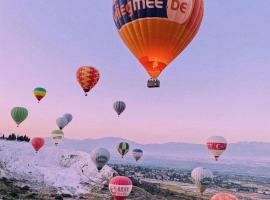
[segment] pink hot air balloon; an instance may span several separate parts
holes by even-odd
[[[226,150],[227,146],[227,142],[225,138],[220,136],[213,136],[209,138],[208,138],[207,142],[207,146],[208,148],[214,156],[216,160],[217,161],[221,154]]]
[[[32,145],[36,152],[37,153],[40,149],[41,148],[43,147],[44,143],[45,143],[43,138],[40,137],[36,137],[31,140]]]
[[[235,196],[227,193],[220,193],[215,195],[210,199],[213,200],[237,200],[239,199]]]
[[[126,200],[130,193],[131,193],[132,189],[132,182],[128,177],[122,176],[116,176],[111,179],[109,185],[109,189],[111,193],[114,198],[114,200]]]

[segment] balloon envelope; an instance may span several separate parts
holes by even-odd
[[[34,94],[38,101],[38,102],[46,96],[46,89],[39,87],[38,87],[34,89]]]
[[[28,114],[28,110],[26,108],[22,107],[14,107],[11,111],[11,115],[13,119],[16,123],[18,126],[27,118]]]
[[[128,153],[129,149],[129,144],[125,142],[122,142],[117,145],[117,149],[119,153],[122,157],[123,159],[124,155],[126,155]]]
[[[134,149],[132,152],[134,158],[137,162],[143,155],[143,150],[139,149]]]
[[[225,193],[220,193],[215,195],[210,199],[213,200],[237,200],[239,199],[235,196],[231,194]]]
[[[60,130],[61,130],[68,124],[68,120],[66,118],[62,117],[58,118],[57,117],[56,123]]]
[[[68,121],[69,124],[72,120],[73,118],[73,116],[71,114],[67,113],[62,116]]]
[[[43,138],[39,137],[36,137],[31,140],[32,145],[36,152],[38,152],[39,151],[42,146],[43,148],[43,146],[45,142]]]
[[[218,159],[222,153],[226,150],[227,146],[227,142],[225,138],[220,136],[212,136],[207,139],[207,146],[209,150],[214,156],[217,161]]]
[[[91,153],[91,158],[94,163],[96,166],[99,172],[105,165],[106,165],[110,158],[110,154],[108,150],[104,148],[96,148],[98,149],[94,149]]]
[[[149,2],[134,0],[125,1],[123,0],[113,0],[113,18],[119,34],[124,43],[144,67],[145,69],[152,78],[157,78],[170,62],[178,56],[189,44],[198,32],[203,17],[204,7],[203,0],[161,0]]]
[[[87,92],[88,92],[96,85],[99,80],[100,76],[98,70],[93,67],[87,66],[83,66],[78,69],[77,72],[76,77],[77,75],[77,80],[84,91],[86,96],[87,96]]]
[[[191,174],[192,179],[193,183],[197,186],[200,193],[202,193],[211,185],[213,180],[213,176],[212,172],[208,169],[202,167],[198,167],[194,169],[193,170]]]
[[[113,106],[115,111],[117,112],[118,116],[125,110],[126,106],[126,104],[122,101],[116,101]]]
[[[126,200],[127,196],[128,197],[132,190],[132,182],[128,177],[122,176],[116,176],[111,179],[109,185],[109,190],[114,198],[114,200]]]

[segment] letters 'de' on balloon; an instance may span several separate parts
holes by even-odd
[[[87,96],[87,93],[96,85],[99,80],[100,76],[98,70],[93,67],[83,66],[84,67],[80,67],[77,71],[77,75],[76,73],[77,79],[78,81],[85,93],[85,96]]]
[[[151,78],[148,82],[148,87],[159,87],[159,83],[158,78],[161,73],[167,66],[174,59],[186,48],[198,32],[203,17],[204,7],[203,0],[124,0],[113,0],[113,17],[120,36],[122,40],[143,66],[150,76]]]

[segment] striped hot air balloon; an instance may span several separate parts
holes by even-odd
[[[26,108],[22,107],[14,107],[11,111],[11,115],[14,121],[16,122],[17,126],[18,128],[20,124],[27,118],[28,114],[28,110]]]
[[[122,101],[116,101],[113,106],[114,108],[114,109],[118,115],[119,117],[121,113],[125,110],[126,106],[126,104]]]
[[[113,18],[119,34],[124,43],[144,67],[151,78],[148,82],[148,87],[159,87],[159,82],[157,79],[161,73],[189,44],[198,32],[203,17],[204,7],[203,0],[153,0],[149,1],[141,0],[113,0]]]
[[[80,67],[77,71],[77,75],[76,73],[77,79],[78,81],[85,93],[85,96],[87,96],[87,93],[96,85],[99,80],[100,76],[98,70],[93,67],[87,66],[82,66],[84,67]]]
[[[130,193],[131,193],[133,184],[132,185],[132,181],[127,177],[123,176],[116,176],[111,179],[109,185],[109,190],[114,198],[114,200],[126,200]]]
[[[202,194],[212,183],[213,179],[213,175],[211,171],[208,169],[201,167],[197,167],[192,171],[191,175],[193,183],[198,187],[198,191]]]
[[[235,196],[231,194],[225,193],[220,193],[215,195],[210,199],[213,200],[237,200],[239,199]]]
[[[46,96],[46,90],[44,88],[38,87],[34,89],[34,94],[38,101],[38,104],[41,100],[42,99]]]
[[[209,150],[214,156],[216,160],[217,161],[221,154],[226,150],[227,146],[227,142],[225,138],[220,136],[212,136],[207,139],[207,146]]]
[[[122,158],[128,153],[129,149],[129,144],[125,142],[122,142],[117,145],[117,149],[119,153],[122,157]]]

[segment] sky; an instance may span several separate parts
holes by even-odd
[[[108,0],[57,0],[53,1],[33,0],[0,0],[0,133],[25,133],[32,137],[37,136],[47,137],[52,130],[57,129],[55,119],[68,112],[73,114],[74,119],[65,130],[65,137],[78,139],[108,137],[122,137],[142,143],[155,143],[178,142],[204,143],[210,135],[223,135],[229,142],[248,141],[270,142],[270,25],[269,1],[205,0],[205,13],[199,33],[185,51],[167,67],[160,77],[161,87],[157,89],[150,89],[145,86],[149,76],[125,46],[119,37],[112,18],[112,3]],[[83,65],[95,66],[100,72],[102,78],[86,98],[76,80],[76,70]],[[9,114],[13,106],[25,106],[29,111],[29,116],[18,129]],[[32,90],[38,86],[46,87],[48,93],[42,102],[38,105]],[[117,100],[124,100],[128,106],[119,119],[111,106]]]

